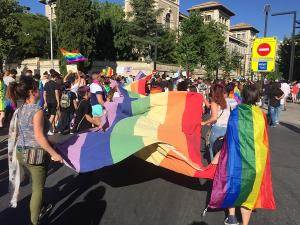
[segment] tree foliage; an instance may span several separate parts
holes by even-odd
[[[155,44],[157,40],[156,35],[158,31],[159,27],[157,24],[157,18],[160,14],[161,10],[155,8],[155,0],[142,0],[144,1],[136,0],[129,0],[132,8],[132,12],[127,15],[129,19],[128,27],[128,31],[131,43],[134,47],[135,52],[141,57],[145,57],[151,54],[151,49]]]
[[[35,57],[50,58],[50,40],[49,21],[47,17],[34,14],[24,13],[18,15],[18,19],[20,23],[21,27],[18,33],[18,40],[19,46],[17,50],[17,55],[18,53],[19,58],[30,58]],[[56,55],[57,47],[56,40],[57,39],[53,38],[54,42],[54,55]]]
[[[180,29],[180,34],[179,41],[177,47],[177,57],[179,64],[184,65],[189,69],[193,70],[197,65],[204,66],[205,69],[209,78],[212,78],[213,72],[217,70],[221,65],[224,60],[226,52],[225,45],[225,31],[223,26],[217,23],[213,22],[208,23],[204,23],[203,18],[199,12],[192,12],[189,17],[182,22]]]
[[[224,78],[226,77],[230,77],[230,75],[231,71],[239,69],[241,65],[242,55],[235,51],[229,52],[231,51],[226,50],[225,52],[225,56],[223,60],[222,59],[222,64],[221,66],[224,73]]]
[[[278,67],[279,71],[283,76],[284,78],[288,80],[289,76],[290,61],[291,49],[291,39],[289,38],[285,38],[281,44],[280,44],[278,52]],[[293,80],[300,80],[300,39],[299,37],[296,41],[295,55],[294,68],[294,73]]]
[[[92,8],[92,0],[58,0],[56,9],[57,33],[58,48],[64,48],[68,50],[79,50],[82,54],[90,59],[95,46],[94,23],[94,16]],[[66,73],[65,61],[60,54],[60,67],[62,73]],[[85,67],[90,65],[90,62],[85,62],[83,66]]]
[[[158,33],[157,46],[158,50],[157,61],[161,63],[167,63],[165,64],[171,63],[175,63],[177,62],[176,57],[176,47],[177,43],[176,42],[177,36],[176,31],[171,30],[166,28],[164,30],[162,27]]]
[[[129,56],[132,48],[128,42],[129,38],[127,30],[127,23],[125,20],[125,14],[122,7],[117,4],[106,2],[103,3],[99,2],[94,2],[94,8],[96,17],[95,20],[95,37],[96,41],[95,52],[95,58],[101,60],[109,60],[113,61],[119,59],[123,59]]]
[[[18,1],[14,0],[0,0],[0,71],[2,68],[3,61],[5,58],[8,62],[11,58],[11,54],[13,53],[13,50],[17,48],[17,34],[20,28],[20,24],[18,19],[17,17],[18,13],[21,13],[24,9],[18,3]]]
[[[179,40],[177,46],[176,52],[178,63],[186,67],[187,71],[188,69],[192,70],[201,62],[204,50],[204,42],[206,37],[204,32],[205,28],[204,24],[203,19],[200,14],[196,12],[192,12],[189,17],[182,22],[180,29],[180,35]]]

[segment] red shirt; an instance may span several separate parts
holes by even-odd
[[[299,90],[298,86],[297,85],[297,84],[293,86],[292,89],[292,93],[294,94],[298,94]]]

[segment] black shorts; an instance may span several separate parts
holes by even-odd
[[[55,103],[47,103],[48,113],[51,117],[51,115],[56,115],[57,109],[57,104]]]

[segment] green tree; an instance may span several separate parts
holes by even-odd
[[[182,22],[180,29],[180,34],[176,50],[176,55],[178,63],[186,67],[186,70],[192,70],[201,62],[204,51],[204,42],[206,37],[205,32],[205,25],[202,17],[200,13],[196,12],[192,12],[189,17]]]
[[[225,52],[225,56],[223,60],[222,59],[222,64],[221,66],[224,73],[223,73],[224,78],[229,77],[230,77],[230,75],[231,71],[236,70],[239,68],[240,68],[242,57],[239,53],[235,51],[231,52],[227,50]]]
[[[278,52],[278,67],[279,71],[283,76],[286,79],[290,78],[289,77],[290,60],[291,50],[291,39],[289,38],[285,38],[281,44],[280,44]],[[300,80],[300,37],[296,39],[295,59],[294,64],[294,73],[293,80]]]
[[[131,45],[128,33],[128,23],[125,19],[125,14],[123,8],[118,4],[106,2],[103,3],[99,2],[94,2],[94,8],[96,17],[95,20],[95,33],[96,45],[94,54],[96,59],[103,60],[110,60],[112,61],[120,59],[130,59],[135,57],[132,53],[133,46]]]
[[[20,29],[20,25],[17,17],[18,13],[19,13],[23,12],[24,8],[22,8],[16,0],[0,0],[0,70],[4,69],[3,68],[3,60],[11,61],[14,50],[17,48],[17,34]]]
[[[176,63],[176,44],[177,46],[176,39],[176,31],[175,31],[168,29],[161,29],[159,33],[158,32],[157,46],[158,50],[157,61],[159,62],[168,64],[169,63]]]
[[[145,57],[151,53],[151,47],[153,48],[157,40],[156,35],[158,31],[159,27],[157,24],[157,18],[162,10],[157,10],[155,7],[155,0],[131,0],[130,3],[132,8],[132,12],[127,15],[129,17],[128,30],[131,42],[137,55],[141,57]]]
[[[50,40],[49,21],[47,17],[34,14],[24,13],[18,15],[18,19],[21,25],[21,29],[18,33],[18,54],[20,58],[27,58],[36,57],[49,58],[50,54]],[[57,45],[54,38],[54,46],[55,56],[57,49]]]
[[[64,48],[68,50],[79,50],[82,54],[90,59],[92,55],[93,50],[95,46],[94,19],[92,4],[92,0],[58,0],[56,9],[57,23],[57,39],[59,48]],[[60,53],[60,68],[62,73],[66,73],[66,63]],[[91,61],[80,64],[80,67],[87,67],[91,65]]]
[[[212,79],[215,71],[218,72],[218,70],[221,66],[226,54],[225,39],[225,27],[222,25],[213,21],[205,25],[204,34],[206,38],[205,39],[203,43],[204,48],[203,55],[201,62],[205,67],[206,72],[208,78]]]

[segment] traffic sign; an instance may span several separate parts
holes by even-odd
[[[277,41],[276,37],[269,37],[267,38],[256,38],[254,41],[252,51],[252,61],[251,63],[253,72],[272,72],[275,70],[276,52],[277,45]]]

